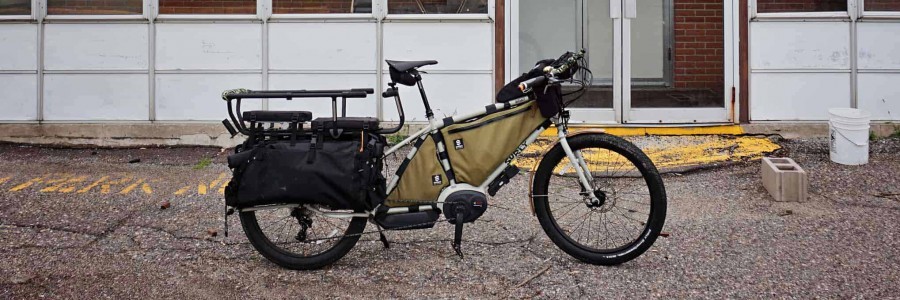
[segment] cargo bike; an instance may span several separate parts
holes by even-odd
[[[390,247],[384,231],[428,229],[443,221],[454,225],[453,250],[462,257],[463,224],[475,221],[490,207],[489,199],[521,171],[516,165],[518,155],[544,131],[554,126],[558,140],[541,156],[530,176],[530,191],[520,191],[548,237],[567,254],[590,264],[613,265],[632,260],[646,251],[658,237],[666,216],[666,193],[662,179],[652,161],[632,143],[599,130],[570,131],[568,105],[583,94],[590,79],[582,51],[538,62],[533,69],[506,85],[498,94],[496,103],[472,113],[436,119],[428,101],[418,68],[438,63],[434,61],[388,61],[391,81],[382,96],[393,99],[400,117],[397,125],[385,129],[377,118],[346,116],[348,101],[374,94],[373,89],[256,91],[241,89],[223,92],[230,118],[222,122],[230,132],[248,137],[227,160],[234,174],[225,191],[226,217],[236,212],[246,236],[258,252],[274,263],[289,269],[315,269],[331,264],[347,254],[363,234],[378,234],[385,247]],[[424,128],[388,148],[385,136],[400,131],[406,120],[397,85],[418,86],[428,123]],[[332,116],[315,118],[307,111],[241,111],[241,102],[246,99],[274,99],[295,100],[306,98],[331,99]],[[409,148],[396,170],[384,170],[385,158]],[[374,223],[375,230],[365,231],[368,222]]]

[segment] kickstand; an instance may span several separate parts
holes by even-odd
[[[230,208],[226,207],[226,211],[224,217],[224,236],[227,238],[229,234],[228,227],[228,216],[234,214],[235,210],[232,208]]]
[[[385,235],[384,234],[382,229],[381,226],[377,226],[380,237],[379,238],[383,245],[385,249],[389,249],[390,247],[390,245]]]
[[[463,258],[463,254],[461,250],[461,243],[463,228],[464,214],[463,210],[465,209],[458,205],[457,212],[455,222],[455,229],[454,240],[452,246],[457,255],[462,259]]]

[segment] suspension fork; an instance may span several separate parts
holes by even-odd
[[[575,170],[582,188],[589,194],[592,200],[599,200],[593,192],[594,188],[592,185],[592,181],[587,178],[592,178],[590,171],[581,151],[573,151],[570,146],[567,139],[567,129],[565,125],[557,124],[559,143],[562,147],[569,161],[570,166]]]

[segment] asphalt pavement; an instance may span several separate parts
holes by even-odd
[[[528,173],[519,175],[490,201],[491,207],[479,221],[465,228],[464,259],[459,259],[451,249],[452,227],[441,223],[433,230],[388,233],[392,248],[384,249],[376,236],[365,236],[345,258],[320,271],[293,271],[280,268],[256,253],[243,235],[237,218],[229,218],[230,234],[225,238],[221,190],[228,176],[223,150],[215,148],[68,149],[9,144],[0,144],[0,298],[155,298],[244,299],[267,298],[582,298],[600,299],[671,298],[839,298],[886,299],[900,296],[900,168],[900,139],[874,141],[868,166],[843,166],[829,162],[826,140],[777,140],[783,148],[771,155],[792,157],[810,173],[810,198],[805,203],[773,202],[759,180],[759,161],[748,158],[664,176],[670,206],[663,237],[646,253],[633,261],[612,267],[583,264],[557,249],[542,231],[527,202]],[[641,145],[645,137],[632,137]]]

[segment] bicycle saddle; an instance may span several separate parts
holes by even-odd
[[[402,72],[406,71],[410,69],[416,68],[428,65],[434,65],[439,63],[435,60],[415,61],[400,61],[386,60],[387,64],[392,68],[396,69],[398,71]]]

